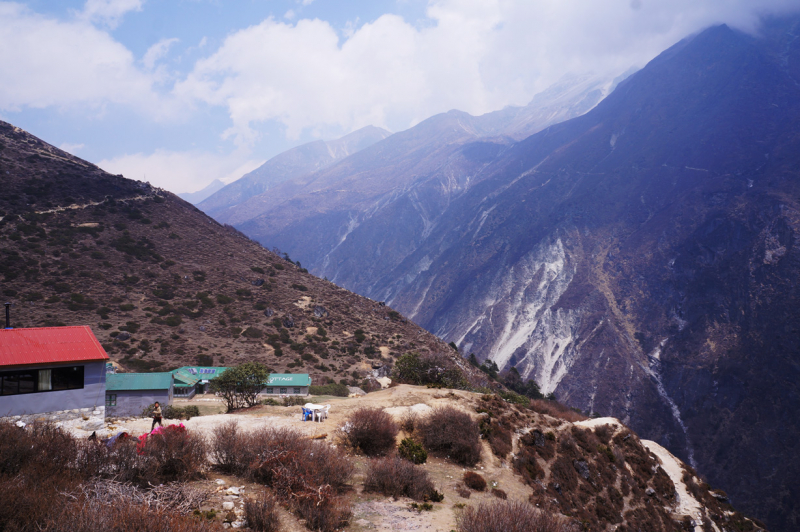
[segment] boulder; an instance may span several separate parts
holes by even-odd
[[[131,337],[130,333],[126,332],[122,332],[116,336],[116,339],[122,341],[126,341],[131,338]]]
[[[573,464],[576,470],[580,476],[587,480],[589,479],[590,475],[589,467],[587,462],[583,460],[575,460]]]
[[[318,318],[327,317],[329,316],[329,312],[324,307],[320,306],[315,306],[313,310],[314,316]]]
[[[252,281],[252,285],[258,287],[262,286],[265,282],[265,280],[263,279],[259,279]]]
[[[269,318],[270,317],[272,317],[275,313],[275,312],[271,307],[270,309],[269,307],[264,310],[264,315]]]
[[[285,328],[293,328],[295,325],[293,318],[291,315],[287,314],[287,315],[283,317],[282,323]]]

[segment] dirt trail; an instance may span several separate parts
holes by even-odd
[[[685,484],[682,479],[683,473],[683,467],[676,457],[667,450],[655,442],[648,440],[641,440],[641,442],[646,448],[660,459],[663,468],[674,484],[678,495],[679,505],[676,511],[682,515],[687,515],[691,516],[695,523],[694,528],[695,532],[703,532],[702,521],[701,505],[694,496],[690,494]],[[712,521],[712,525],[717,532],[720,532],[716,525]]]

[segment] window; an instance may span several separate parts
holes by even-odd
[[[274,389],[270,387],[266,388],[266,393],[268,394],[272,394],[274,393]]]
[[[0,372],[0,395],[4,396],[30,393],[78,389],[84,388],[84,366],[79,366],[58,368],[21,370]]]
[[[293,393],[296,394],[300,394],[301,392],[300,388],[299,387],[295,387],[294,389],[293,387]]]
[[[76,366],[74,367],[70,367],[54,368],[52,371],[52,390],[61,390],[80,389],[84,388],[84,366]]]
[[[287,388],[280,388],[280,394],[287,394]]]
[[[116,394],[107,394],[106,397],[106,407],[116,406],[116,402],[117,396]]]

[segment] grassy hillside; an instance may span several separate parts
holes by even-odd
[[[358,384],[375,367],[390,366],[394,358],[407,351],[453,353],[445,344],[384,305],[356,295],[309,274],[298,265],[279,257],[231,228],[219,224],[176,196],[147,184],[111,175],[47,144],[14,126],[0,122],[0,173],[3,177],[3,191],[0,197],[0,292],[12,304],[13,327],[89,324],[113,360],[132,371],[164,370],[186,364],[230,365],[251,360],[261,361],[275,372],[310,372],[317,384],[329,379]]]

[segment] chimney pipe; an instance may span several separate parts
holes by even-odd
[[[7,329],[11,329],[10,314],[10,309],[11,303],[7,302],[5,304],[5,313],[6,323],[5,328]]]

